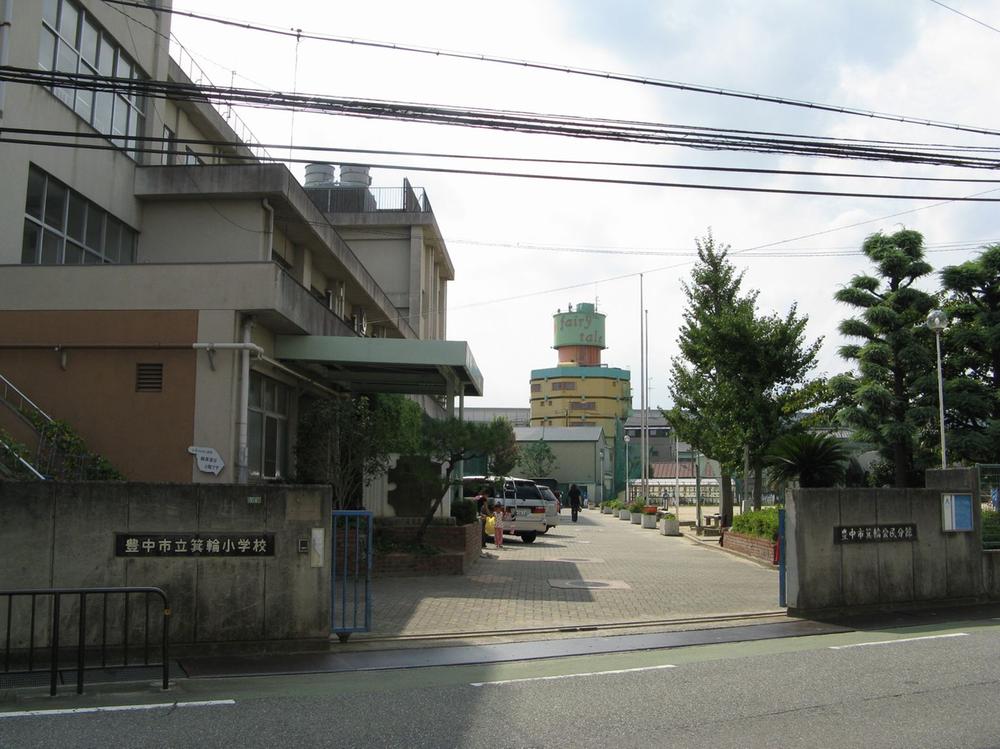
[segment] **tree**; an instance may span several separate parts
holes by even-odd
[[[422,412],[418,405],[402,396],[393,394],[375,394],[350,397],[324,397],[306,401],[300,413],[297,438],[297,475],[300,482],[331,484],[334,509],[361,508],[363,488],[376,476],[387,471],[391,454],[409,452],[417,448]]]
[[[900,488],[919,484],[926,456],[919,453],[920,435],[933,417],[934,347],[932,335],[923,322],[935,302],[930,295],[914,287],[916,281],[932,271],[923,258],[923,236],[914,230],[902,230],[889,236],[879,233],[869,236],[861,248],[876,267],[878,276],[856,275],[846,287],[836,291],[835,299],[857,310],[857,315],[842,322],[838,328],[845,337],[859,339],[861,343],[844,345],[839,349],[842,357],[857,364],[858,374],[845,374],[831,379],[831,386],[841,403],[837,418],[854,430],[856,439],[874,445],[893,468],[895,486]]]
[[[943,334],[946,420],[948,435],[948,448],[952,458],[975,463],[1000,463],[1000,243],[984,247],[980,256],[961,265],[945,267],[940,273],[945,293],[945,308],[952,322]],[[933,436],[935,443],[939,437],[935,428]]]
[[[497,461],[492,457],[508,454],[516,445],[513,429],[507,419],[496,419],[489,423],[469,422],[453,418],[447,418],[442,420],[424,419],[420,453],[441,466],[443,474],[433,497],[429,498],[429,508],[416,534],[415,543],[422,543],[425,532],[440,507],[446,492],[452,485],[454,472],[462,461],[478,457],[490,458],[490,464],[496,467]]]
[[[525,444],[521,449],[520,466],[526,477],[533,478],[549,477],[558,466],[557,460],[549,444],[541,440]]]
[[[798,315],[795,305],[786,315],[758,315],[756,308],[757,292],[741,293],[742,276],[727,259],[728,247],[716,248],[711,236],[697,242],[699,261],[692,275],[692,283],[683,285],[688,302],[679,339],[680,356],[673,359],[671,390],[675,408],[663,413],[682,438],[720,463],[722,491],[720,511],[724,525],[732,521],[732,475],[742,463],[745,445],[754,471],[754,506],[760,507],[765,447],[784,429],[794,410],[809,401],[816,388],[804,380],[814,364],[821,341],[805,345],[806,317]]]
[[[735,415],[739,406],[737,394],[730,379],[725,374],[725,352],[721,347],[723,340],[729,338],[735,329],[746,325],[753,315],[754,296],[740,297],[742,273],[738,274],[727,258],[728,246],[717,247],[710,233],[704,240],[696,240],[699,261],[693,269],[691,281],[683,284],[687,305],[678,339],[680,355],[672,359],[670,391],[674,404],[673,408],[662,413],[681,439],[720,463],[722,495],[720,509],[723,524],[731,523],[733,498],[731,476],[740,459],[742,448],[741,432],[736,426]]]
[[[499,425],[495,428],[503,433],[503,437],[488,455],[487,468],[490,475],[497,476],[506,476],[511,474],[521,458],[522,454],[514,436],[513,428],[509,421],[502,417],[498,417],[497,421],[501,421],[507,426]]]
[[[765,461],[773,478],[781,482],[797,481],[802,488],[831,487],[844,480],[849,457],[846,447],[842,441],[829,435],[823,435],[810,432],[790,432],[778,438],[769,448]]]

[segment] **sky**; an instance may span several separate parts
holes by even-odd
[[[448,339],[468,341],[485,379],[485,395],[466,400],[466,406],[528,407],[530,370],[554,366],[551,315],[573,303],[594,302],[607,317],[606,364],[631,370],[636,408],[640,407],[640,319],[649,310],[649,406],[670,406],[669,375],[685,304],[683,285],[693,268],[695,240],[711,233],[717,244],[729,245],[746,290],[757,290],[760,312],[785,314],[793,305],[808,318],[807,341],[823,340],[814,375],[833,375],[848,368],[836,351],[846,342],[836,328],[851,310],[833,300],[835,291],[872,267],[859,251],[867,235],[907,228],[922,232],[934,270],[973,258],[982,244],[1000,241],[997,204],[773,194],[524,179],[415,171],[413,165],[470,167],[469,163],[371,155],[370,164],[411,164],[411,169],[372,168],[373,187],[399,187],[404,177],[427,192],[457,272],[448,289]],[[307,32],[548,63],[794,99],[970,126],[993,127],[1000,120],[995,81],[1000,59],[1000,31],[1000,6],[996,0],[951,0],[945,3],[981,24],[930,0],[845,0],[835,3],[771,0],[560,1],[340,3],[175,0],[173,8]],[[174,16],[173,32],[213,82],[315,94],[836,137],[993,147],[991,136],[507,65],[268,35]],[[980,179],[996,176],[981,170],[701,150],[676,146],[621,143],[315,114],[240,109],[240,115],[260,142],[430,152]],[[1000,185],[697,172],[600,166],[477,164],[478,168],[684,183],[958,197],[984,192],[1000,199]],[[938,290],[937,272],[920,284],[929,292]],[[304,165],[291,164],[292,173],[304,181]]]

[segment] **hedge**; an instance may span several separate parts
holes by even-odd
[[[779,507],[770,507],[755,511],[746,512],[735,517],[733,521],[732,530],[737,533],[776,541],[778,534],[778,513]]]

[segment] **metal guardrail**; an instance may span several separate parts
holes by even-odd
[[[311,187],[307,185],[307,192],[318,207],[326,213],[360,213],[393,212],[424,213],[431,212],[430,203],[423,188],[403,187],[354,187],[346,186],[324,187]]]
[[[0,373],[0,399],[16,413],[24,418],[31,424],[30,417],[33,414],[47,422],[52,422],[53,419],[4,376]]]
[[[223,108],[213,104],[214,107],[236,134],[238,138],[250,151],[257,159],[270,161],[274,160],[272,156],[267,149],[260,145],[260,141],[254,134],[246,123],[234,110],[233,106],[229,105]],[[172,31],[169,38],[171,56],[184,73],[196,84],[214,85],[204,69],[196,62],[191,54],[181,43]]]
[[[343,643],[352,632],[369,632],[372,624],[372,599],[371,582],[373,562],[373,513],[369,511],[343,511],[333,511],[333,525],[331,559],[331,630]]]
[[[169,624],[171,612],[166,595],[162,589],[154,587],[107,587],[103,588],[55,588],[8,590],[0,591],[0,603],[6,598],[6,610],[1,621],[5,621],[2,673],[11,675],[49,672],[49,694],[54,696],[57,691],[61,664],[75,669],[76,693],[82,695],[85,671],[135,667],[162,667],[162,689],[169,689]],[[154,596],[160,598],[162,623],[159,630],[160,663],[150,659],[151,631],[150,598]],[[138,642],[129,640],[138,624],[133,613],[135,597],[142,595],[143,599],[141,608],[142,632]],[[88,617],[88,599],[101,596],[100,628]],[[76,648],[63,646],[61,635],[66,628],[76,632]],[[123,596],[122,605],[113,612],[109,630],[109,596]],[[141,653],[130,661],[130,654],[137,650]],[[31,604],[14,604],[26,598]],[[73,659],[65,658],[72,653]]]
[[[41,473],[30,463],[19,454],[16,449],[6,442],[2,434],[0,434],[0,445],[10,465],[15,471],[22,470],[33,476],[39,480],[46,480],[46,477]],[[0,460],[1,466],[4,460]]]

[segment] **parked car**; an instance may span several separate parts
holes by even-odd
[[[546,502],[546,532],[551,528],[558,525],[560,508],[561,509],[559,500],[549,487],[536,484],[543,498]]]
[[[469,476],[463,478],[463,497],[474,498],[482,488],[486,488],[488,494],[507,508],[511,515],[511,520],[504,523],[504,535],[518,535],[524,543],[533,543],[538,535],[546,532],[546,503],[536,485],[527,479],[508,477]]]

